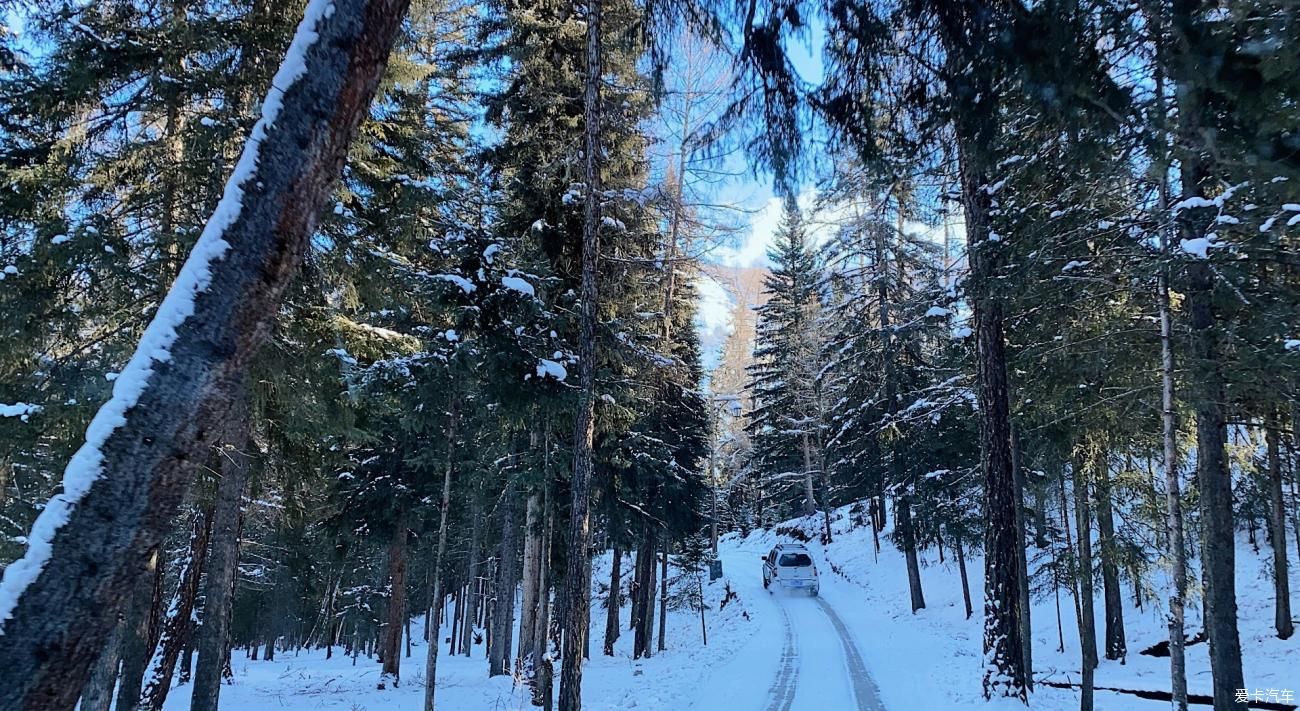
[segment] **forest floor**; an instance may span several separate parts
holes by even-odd
[[[1010,699],[987,703],[981,698],[982,558],[967,559],[975,615],[966,619],[956,561],[933,552],[923,558],[922,579],[928,608],[911,614],[903,556],[883,537],[877,556],[869,527],[853,527],[847,508],[833,514],[835,542],[828,546],[811,543],[821,574],[820,598],[769,593],[762,588],[759,559],[779,538],[771,532],[726,536],[719,546],[726,576],[704,586],[708,645],[704,646],[698,610],[670,609],[666,650],[648,659],[633,660],[626,605],[615,657],[601,655],[609,555],[596,560],[592,618],[592,659],[584,669],[584,707],[590,711],[616,711],[621,709],[724,711],[949,711],[953,709],[1024,709]],[[223,688],[221,709],[261,709],[369,711],[415,711],[422,708],[425,650],[416,624],[413,656],[403,660],[403,683],[398,689],[376,690],[380,665],[363,657],[354,661],[338,653],[326,661],[323,651],[281,652],[274,662],[250,661],[236,649],[233,684]],[[1251,693],[1300,696],[1300,635],[1284,643],[1272,636],[1272,591],[1266,542],[1258,550],[1243,541],[1238,549],[1238,587],[1245,674]],[[1039,595],[1033,607],[1035,676],[1039,683],[1030,707],[1044,711],[1072,711],[1079,707],[1076,690],[1048,687],[1041,682],[1078,682],[1078,637],[1072,598],[1062,591],[1058,634],[1056,597]],[[438,708],[454,711],[500,711],[529,709],[527,689],[510,675],[489,679],[482,645],[476,645],[470,657],[439,655]],[[1166,637],[1163,609],[1150,595],[1143,610],[1136,607],[1132,590],[1125,589],[1125,616],[1129,654],[1125,662],[1102,660],[1097,675],[1097,687],[1168,691],[1168,659],[1138,654]],[[1168,702],[1098,690],[1098,711],[1152,711],[1168,708]],[[1188,647],[1189,686],[1193,695],[1211,692],[1206,644]],[[165,710],[182,711],[190,706],[187,686],[172,692]],[[787,522],[816,535],[820,519]],[[1199,629],[1199,615],[1189,608],[1188,632]],[[1100,584],[1098,580],[1098,638],[1103,638]],[[1300,590],[1299,565],[1293,562],[1292,590]],[[721,611],[718,604],[729,591],[732,595]],[[694,577],[679,584],[697,586]],[[622,568],[630,575],[630,557]]]

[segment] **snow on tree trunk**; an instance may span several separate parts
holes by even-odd
[[[211,509],[199,512],[193,524],[189,550],[179,577],[177,589],[169,606],[162,624],[161,636],[145,675],[145,685],[140,696],[140,707],[152,711],[160,711],[171,687],[172,677],[183,650],[188,647],[193,628],[192,616],[198,596],[200,579],[208,551],[212,527],[212,514]]]
[[[1278,638],[1284,640],[1290,638],[1294,632],[1291,612],[1286,544],[1286,522],[1282,467],[1279,440],[1279,418],[1274,411],[1266,425],[1266,442],[1270,507],[1269,523],[1271,544],[1273,551],[1273,575],[1275,598],[1275,628]]]
[[[54,710],[72,708],[134,582],[142,576],[148,552],[159,545],[203,452],[215,442],[236,379],[251,359],[306,248],[320,209],[337,179],[357,125],[370,104],[408,1],[402,0],[313,0],[263,105],[262,118],[254,128],[224,196],[125,369],[114,383],[114,393],[87,428],[87,441],[66,467],[62,492],[49,502],[34,525],[25,556],[6,568],[0,590],[0,666],[13,681],[0,690],[0,708]]]

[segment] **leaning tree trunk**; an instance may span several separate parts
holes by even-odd
[[[594,408],[596,383],[599,231],[601,216],[601,133],[600,86],[602,74],[601,37],[602,0],[586,0],[586,61],[584,83],[584,134],[585,190],[581,261],[582,267],[579,348],[579,401],[575,419],[573,476],[571,482],[571,505],[562,616],[564,630],[559,703],[560,711],[581,711],[582,668],[589,624],[590,566],[589,554],[590,534],[589,508],[593,462]]]
[[[432,580],[432,591],[428,604],[430,609],[441,607],[443,599],[443,577],[442,568],[447,546],[448,517],[451,500],[451,491],[454,469],[454,456],[457,446],[457,401],[453,395],[448,415],[448,433],[444,465],[444,474],[439,513],[439,523],[437,545],[433,563]],[[427,631],[428,635],[424,703],[424,711],[435,711],[435,691],[437,679],[437,663],[440,641],[439,627],[436,623]]]
[[[1126,639],[1123,612],[1122,590],[1120,585],[1118,559],[1119,554],[1115,539],[1109,464],[1104,458],[1097,463],[1096,514],[1099,534],[1104,596],[1105,630],[1105,659],[1125,661],[1126,655]]]
[[[241,502],[248,475],[249,463],[246,452],[250,431],[250,406],[248,388],[244,382],[242,391],[233,404],[228,423],[226,444],[219,450],[221,459],[220,476],[213,507],[213,528],[210,540],[203,591],[204,604],[201,623],[197,631],[196,649],[198,654],[191,700],[191,711],[217,711],[222,677],[227,665],[231,612],[237,569]]]
[[[1266,426],[1266,441],[1270,506],[1269,526],[1273,552],[1275,600],[1275,629],[1279,639],[1288,639],[1295,632],[1291,614],[1286,543],[1286,522],[1282,467],[1279,440],[1279,417],[1273,412]]]
[[[386,619],[383,630],[381,652],[383,664],[378,688],[383,689],[390,684],[395,687],[400,683],[401,642],[407,614],[406,599],[406,587],[408,540],[408,532],[405,509],[397,513],[388,550],[388,567],[389,595]],[[430,644],[436,647],[438,622],[435,617],[433,633]]]
[[[955,550],[959,568],[966,619],[969,619],[973,613],[967,570],[964,555],[964,543],[959,535],[953,534],[953,546]]]
[[[57,711],[73,707],[135,581],[143,576],[148,553],[160,545],[203,452],[214,444],[237,381],[264,335],[314,231],[321,205],[330,197],[360,119],[366,115],[409,0],[313,0],[263,106],[262,112],[224,196],[103,407],[88,427],[86,444],[74,455],[65,473],[63,492],[49,502],[34,525],[25,556],[6,567],[0,587],[0,670],[0,708]]]
[[[140,707],[152,711],[161,711],[171,685],[172,677],[183,650],[189,646],[193,628],[193,614],[198,595],[201,573],[205,564],[212,528],[212,513],[210,509],[199,513],[194,522],[188,555],[179,576],[178,586],[162,624],[162,630],[158,645],[145,676],[145,685],[140,697]]]

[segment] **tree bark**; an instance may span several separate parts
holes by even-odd
[[[1020,446],[1017,430],[1013,422],[1010,432],[1010,450],[1015,492],[1015,521],[1017,532],[1017,548],[1020,553],[1018,562],[1017,577],[1019,595],[1022,602],[1018,621],[1022,641],[1023,659],[1023,666],[1026,671],[1025,680],[1028,691],[1033,691],[1032,631],[1030,585],[1028,568],[1027,529],[1025,518],[1025,478],[1021,463]]]
[[[157,648],[146,672],[145,685],[140,698],[140,706],[151,711],[161,711],[171,685],[172,677],[183,650],[189,646],[192,629],[192,616],[198,597],[201,572],[204,568],[213,524],[211,510],[200,512],[194,522],[188,555],[179,577],[177,590],[162,623],[162,631]]]
[[[665,536],[663,549],[661,557],[660,580],[660,605],[657,649],[661,652],[666,649],[666,627],[668,596],[668,572],[669,542]]]
[[[148,557],[147,575],[138,580],[127,615],[120,649],[121,665],[114,710],[133,711],[138,708],[145,674],[153,647],[151,641],[156,596],[158,592],[158,579],[163,568],[156,548]]]
[[[1215,276],[1208,259],[1191,259],[1186,262],[1184,293],[1190,328],[1189,399],[1196,418],[1197,470],[1202,518],[1202,567],[1205,607],[1205,621],[1216,711],[1243,710],[1248,706],[1236,699],[1236,690],[1244,688],[1235,586],[1235,538],[1231,476],[1225,454],[1226,428],[1224,414],[1225,393],[1215,306]],[[1175,0],[1171,4],[1171,37],[1169,57],[1176,83],[1180,180],[1184,198],[1200,197],[1207,200],[1214,175],[1211,149],[1205,145],[1205,129],[1211,122],[1200,43],[1206,32],[1200,0]],[[1179,235],[1182,239],[1202,238],[1213,218],[1213,208],[1187,208],[1177,215]]]
[[[433,563],[432,578],[432,592],[429,602],[429,608],[440,608],[443,600],[442,568],[447,546],[448,530],[448,518],[451,500],[451,489],[455,467],[454,456],[457,446],[458,403],[454,394],[451,399],[448,415],[448,432],[444,465],[444,474],[439,514],[439,523],[437,545]],[[439,626],[435,623],[429,637],[426,665],[424,704],[424,711],[434,711],[437,676],[437,664],[440,642]]]
[[[985,488],[985,586],[983,647],[985,662],[983,689],[984,697],[1007,696],[1026,700],[1029,672],[1024,666],[1024,641],[1020,631],[1021,601],[1017,575],[1022,548],[1016,539],[1015,485],[1011,459],[1009,394],[1003,304],[995,285],[1005,254],[1001,241],[991,239],[989,216],[992,197],[986,189],[992,164],[989,154],[999,121],[995,86],[987,70],[986,46],[995,30],[992,11],[987,18],[972,17],[986,10],[984,3],[934,2],[940,38],[947,52],[946,65],[951,75],[963,80],[950,82],[951,105],[967,237],[969,269],[967,281],[973,312],[977,359],[977,395],[980,417],[981,459]]]
[[[1172,318],[1170,296],[1170,230],[1166,227],[1159,230],[1162,263],[1158,271],[1157,298],[1160,327],[1162,402],[1162,461],[1165,476],[1166,504],[1167,553],[1170,559],[1171,588],[1169,592],[1168,619],[1172,706],[1175,711],[1187,711],[1188,701],[1185,655],[1185,605],[1187,581],[1186,546],[1178,455]],[[1162,121],[1165,114],[1165,98],[1164,73],[1157,60],[1156,83],[1157,115]],[[1161,172],[1158,196],[1158,205],[1162,215],[1169,205],[1169,189],[1168,170]],[[1157,15],[1150,20],[1155,28],[1157,59],[1163,57],[1163,19]]]
[[[481,546],[482,512],[477,493],[475,493],[470,502],[471,534],[469,549],[468,584],[465,608],[465,618],[462,624],[462,654],[467,657],[471,656],[475,629],[478,619],[480,601],[482,596],[480,552]]]
[[[1123,611],[1122,589],[1119,581],[1118,550],[1115,539],[1109,468],[1109,462],[1103,457],[1097,464],[1096,502],[1104,596],[1105,632],[1105,659],[1125,661],[1126,655],[1126,641]]]
[[[589,507],[593,464],[594,411],[596,382],[599,233],[601,217],[601,99],[600,84],[602,76],[602,0],[586,0],[586,62],[584,82],[584,143],[585,177],[579,353],[579,401],[575,419],[574,453],[567,563],[562,613],[564,636],[559,702],[560,711],[581,711],[582,667],[589,625],[590,567],[589,553],[590,541]]]
[[[911,609],[913,613],[926,606],[921,583],[918,557],[910,501],[910,496],[900,496],[896,503],[896,524],[905,555],[910,597]]]
[[[621,605],[621,565],[622,551],[616,544],[612,552],[612,562],[607,605],[606,627],[604,641],[603,653],[607,656],[613,656],[615,644],[620,634],[619,616]]]
[[[963,599],[965,607],[965,616],[968,620],[973,613],[967,570],[964,555],[964,544],[959,535],[954,535],[953,540],[953,546],[957,556],[962,586]]]
[[[1274,411],[1266,425],[1266,442],[1270,506],[1269,526],[1273,552],[1275,600],[1275,628],[1279,639],[1288,639],[1294,634],[1294,627],[1291,616],[1286,538],[1286,521],[1282,466],[1279,441],[1279,417]]]
[[[552,693],[553,671],[551,654],[550,595],[551,544],[554,531],[554,512],[549,481],[544,488],[544,505],[545,519],[539,567],[539,607],[535,622],[534,638],[536,646],[534,666],[536,671],[533,686],[533,704],[541,706],[548,711],[552,708],[553,700]]]
[[[532,491],[527,500],[525,517],[522,580],[522,601],[520,615],[520,637],[516,659],[516,663],[521,666],[528,664],[535,647],[534,639],[538,597],[538,570],[542,528],[541,491]],[[536,446],[536,432],[531,437],[534,448]]]
[[[518,582],[518,569],[516,552],[519,527],[517,520],[517,496],[516,485],[513,480],[507,483],[502,505],[501,515],[502,531],[495,600],[491,630],[489,665],[491,677],[510,673],[511,669],[514,624],[515,620],[514,598]]]
[[[227,663],[231,610],[237,572],[241,503],[249,469],[249,461],[246,453],[250,432],[250,404],[247,383],[243,383],[243,394],[237,397],[230,413],[225,446],[220,449],[221,466],[213,512],[213,529],[210,540],[203,591],[204,603],[202,621],[197,631],[196,649],[198,654],[191,700],[191,711],[217,711],[222,677]]]
[[[388,571],[389,593],[380,654],[383,661],[381,676],[377,685],[378,689],[384,689],[390,684],[396,688],[400,682],[401,644],[407,611],[406,590],[408,540],[407,513],[403,508],[397,512],[391,539],[388,548]],[[436,647],[438,620],[434,618],[434,633],[431,637],[431,647]]]
[[[247,367],[314,232],[319,209],[332,192],[358,124],[371,102],[407,6],[407,0],[316,0],[294,45],[303,58],[288,65],[263,106],[263,120],[257,127],[224,198],[115,387],[113,398],[101,409],[87,431],[87,442],[69,464],[64,489],[40,514],[26,556],[7,567],[0,588],[2,626],[0,708],[60,711],[73,707],[133,584],[144,572],[146,555],[160,545],[202,454],[218,438],[237,378]]]
[[[124,621],[120,621],[112,632],[100,658],[96,663],[81,699],[79,711],[110,711],[112,704],[120,663],[120,646]]]
[[[1085,468],[1079,456],[1074,467],[1074,503],[1078,541],[1078,561],[1077,572],[1079,592],[1079,616],[1078,621],[1081,646],[1081,700],[1080,711],[1094,711],[1094,671],[1098,663],[1097,656],[1096,629],[1093,596],[1093,560],[1091,546],[1091,528],[1088,495],[1089,487]]]

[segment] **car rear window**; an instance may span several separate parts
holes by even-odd
[[[806,567],[812,565],[812,560],[807,554],[801,553],[786,553],[781,555],[778,564],[783,567]]]

